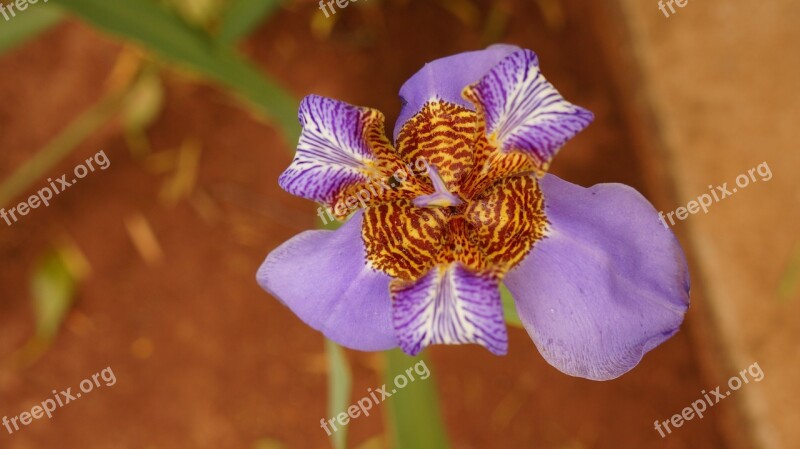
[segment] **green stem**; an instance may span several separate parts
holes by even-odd
[[[437,389],[427,361],[421,357],[410,357],[398,349],[385,352],[387,365],[384,380],[389,391],[397,390],[386,402],[388,409],[388,422],[395,449],[448,449],[449,444],[439,405]],[[412,375],[416,378],[400,390],[394,379],[403,376],[407,378]]]
[[[329,417],[334,418],[341,413],[346,413],[350,402],[352,387],[352,375],[351,370],[343,349],[335,343],[325,338],[325,343],[329,366],[328,383],[328,405],[327,409]],[[342,427],[332,433],[331,440],[332,447],[335,449],[347,449],[347,427]]]

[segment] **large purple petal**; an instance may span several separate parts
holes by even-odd
[[[415,355],[430,344],[480,344],[494,354],[501,355],[507,353],[508,341],[497,279],[489,274],[473,272],[456,261],[448,265],[437,265],[416,281],[395,281],[392,285],[393,309],[393,320],[400,346],[407,354]]]
[[[594,116],[590,111],[568,103],[544,77],[539,69],[538,58],[533,51],[522,49],[508,55],[474,85],[465,90],[464,95],[474,103],[477,110],[482,114],[490,143],[504,152],[521,151],[531,156],[540,168],[547,169],[549,162],[561,146],[592,122]]]
[[[389,286],[391,278],[368,267],[361,232],[362,212],[358,211],[337,231],[316,230],[303,232],[283,244],[270,253],[258,271],[257,280],[264,289],[287,305],[299,318],[335,342],[349,348],[367,351],[386,350],[397,346],[393,325]]]
[[[478,81],[501,60],[520,48],[516,46],[501,44],[491,46],[483,50],[466,52],[439,59],[427,64],[404,83],[400,91],[400,96],[403,101],[403,106],[394,129],[394,135],[395,141],[402,126],[413,116],[422,109],[426,102],[436,99],[440,99],[474,110],[474,106],[462,97],[462,92],[464,88]]]
[[[504,280],[514,297],[521,320],[540,352],[549,363],[564,373],[595,380],[606,380],[618,377],[638,364],[644,354],[677,332],[689,304],[689,276],[685,257],[674,235],[661,222],[654,207],[636,190],[622,184],[601,184],[585,188],[564,181],[552,175],[547,175],[541,179],[546,215],[551,225],[546,237],[535,244],[533,250]]]

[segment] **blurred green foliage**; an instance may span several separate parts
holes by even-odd
[[[3,22],[0,28],[0,54],[1,54],[23,43],[55,25],[63,18],[63,13],[58,7],[49,7],[47,8],[32,8],[24,14],[21,14],[12,20]]]
[[[95,130],[107,121],[119,107],[124,96],[124,92],[109,92],[93,106],[80,115],[54,138],[35,154],[32,158],[22,165],[0,184],[0,207],[7,205],[12,200],[27,190],[32,182],[41,178]]]
[[[61,8],[96,27],[144,49],[155,57],[148,68],[164,63],[191,70],[229,90],[259,115],[272,121],[282,132],[287,142],[292,146],[298,140],[300,128],[296,118],[297,99],[235,51],[233,44],[276,10],[282,1],[276,0],[173,0],[157,2],[153,0],[53,0],[44,8],[32,9],[0,29],[0,51],[19,44],[58,22],[62,16]],[[147,86],[128,84],[127,88],[137,87],[137,91],[123,92],[128,96],[120,103],[119,92],[110,92],[94,107],[79,117],[0,186],[0,205],[4,205],[26,189],[47,170],[54,166],[96,129],[119,113],[123,113],[127,135],[133,147],[143,148],[143,129],[156,115],[161,106],[158,74],[150,71]],[[222,30],[217,40],[213,30],[215,25]]]
[[[283,4],[283,0],[235,0],[230,6],[226,12],[218,31],[217,38],[218,42],[223,45],[232,45],[248,34],[266,17],[270,16],[279,7]]]
[[[183,18],[151,0],[139,0],[132,2],[125,0],[57,0],[64,8],[100,29],[137,44],[170,62],[192,70],[216,82],[229,89],[258,112],[271,119],[282,131],[287,140],[293,145],[299,135],[299,125],[296,118],[297,100],[268,76],[257,69],[230,46],[220,44],[206,31],[188,22]]]
[[[35,320],[36,338],[42,341],[50,341],[56,336],[67,313],[71,308],[74,298],[77,282],[77,277],[69,268],[64,258],[58,251],[51,251],[46,254],[36,268],[31,281],[31,290],[32,294]]]

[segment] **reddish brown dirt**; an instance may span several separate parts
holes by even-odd
[[[119,383],[96,391],[58,411],[53,420],[38,421],[14,435],[0,434],[0,446],[14,448],[251,448],[258,438],[274,438],[290,448],[324,448],[328,443],[317,422],[325,415],[326,382],[322,338],[254,284],[254,272],[267,252],[297,232],[314,226],[313,205],[290,197],[276,186],[277,177],[290,161],[291,151],[272,129],[255,120],[220,91],[170,77],[164,113],[148,133],[156,151],[175,148],[190,136],[200,140],[203,150],[198,185],[218,211],[214,219],[203,218],[186,200],[169,209],[158,204],[158,193],[163,177],[152,175],[128,155],[126,143],[113,125],[92,137],[52,173],[59,175],[101,148],[110,156],[111,167],[80,182],[46,209],[38,209],[12,227],[0,226],[0,356],[12,353],[33,331],[27,280],[38,256],[61,235],[70,235],[92,264],[92,277],[81,286],[77,304],[52,348],[33,366],[23,369],[0,366],[0,415],[13,415],[102,369],[111,365]],[[453,448],[721,448],[716,413],[692,422],[662,441],[652,423],[678,412],[711,385],[700,376],[689,334],[684,331],[645,357],[639,368],[618,380],[599,383],[563,376],[544,362],[523,330],[512,330],[510,355],[498,358],[474,347],[433,348],[429,354]],[[318,41],[307,34],[314,5],[297,6],[282,12],[244,44],[244,50],[298,96],[314,92],[381,109],[392,122],[398,111],[397,91],[404,80],[429,59],[483,46],[480,28],[468,26],[433,2],[386,2],[343,11],[330,39]],[[566,20],[562,29],[547,25],[535,2],[508,2],[513,13],[501,40],[537,50],[546,74],[570,100],[594,110],[598,120],[559,155],[553,172],[582,185],[611,181],[644,186],[606,66],[579,0],[565,1]],[[0,176],[5,176],[97,97],[120,46],[74,21],[1,58],[0,71],[15,75],[0,86]],[[122,221],[140,212],[151,224],[166,256],[160,264],[150,266],[137,256]],[[381,383],[375,372],[373,355],[349,352],[355,368],[354,395]],[[352,446],[382,432],[382,408],[368,419],[357,419],[350,427]],[[152,343],[152,355],[141,349],[142,339]],[[479,2],[482,16],[488,13],[488,2]]]

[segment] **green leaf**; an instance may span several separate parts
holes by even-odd
[[[393,437],[395,449],[447,449],[449,445],[441,415],[435,383],[432,375],[424,379],[418,376],[416,372],[412,371],[415,376],[414,380],[385,400],[389,410],[389,422]],[[387,366],[384,378],[388,391],[395,387],[395,376],[406,375],[406,370],[420,366],[425,367],[430,374],[427,362],[421,357],[410,357],[398,349],[386,352]]]
[[[59,8],[43,4],[41,5],[35,5],[30,9],[23,12],[18,12],[16,17],[11,17],[8,21],[0,15],[0,54],[8,50],[19,45],[45,31],[61,21],[63,17],[63,13]]]
[[[507,324],[518,327],[523,327],[517,311],[516,306],[514,300],[512,296],[504,284],[501,287],[501,299],[502,301],[505,319]]]
[[[167,60],[193,70],[231,89],[242,99],[254,107],[256,111],[274,120],[280,128],[288,142],[294,145],[299,135],[299,124],[296,117],[298,101],[267,76],[259,71],[230,48],[218,45],[204,32],[188,24],[181,18],[150,0],[52,0],[96,27],[112,34],[134,42],[154,52]]]
[[[53,251],[46,254],[36,268],[31,281],[31,289],[35,319],[36,337],[41,341],[50,341],[56,336],[67,313],[71,308],[75,294],[77,281],[70,270],[68,265],[59,252]]]
[[[159,3],[177,11],[184,19],[193,24],[206,29],[218,20],[221,15],[222,10],[227,6],[228,0],[157,0]]]
[[[261,23],[274,13],[282,4],[284,0],[235,0],[224,16],[217,39],[220,44],[227,45],[232,45],[250,33]]]
[[[349,366],[342,348],[335,343],[326,339],[326,349],[329,365],[328,390],[329,388],[328,409],[328,416],[334,418],[339,414],[346,411],[348,407],[351,394],[352,377]],[[347,441],[347,426],[339,426],[338,431],[334,432],[331,437],[334,449],[346,449]]]

